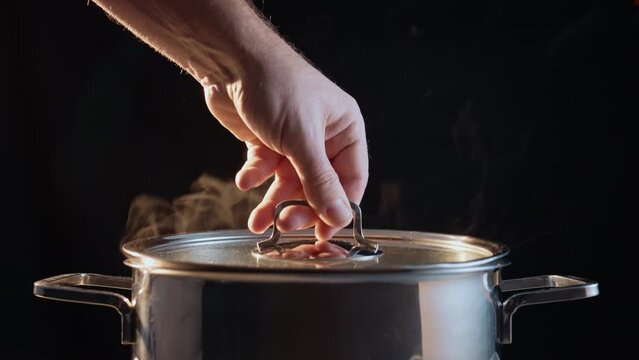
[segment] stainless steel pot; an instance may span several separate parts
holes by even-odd
[[[522,306],[587,298],[598,295],[598,283],[570,276],[549,275],[507,280],[501,280],[500,269],[508,264],[507,246],[471,237],[405,231],[367,230],[364,238],[358,206],[353,205],[355,215],[353,235],[341,230],[335,242],[351,251],[346,259],[286,260],[262,255],[269,251],[314,241],[309,231],[281,235],[276,229],[269,240],[245,231],[224,231],[176,235],[132,241],[123,245],[125,263],[133,269],[133,278],[80,273],[61,275],[38,281],[34,285],[34,294],[45,298],[113,307],[122,315],[122,344],[133,344],[133,359],[192,359],[425,359],[447,360],[468,359],[499,359],[499,345],[512,342],[512,315]],[[277,206],[275,220],[284,207],[302,203],[290,200]],[[132,290],[129,298],[108,288]]]

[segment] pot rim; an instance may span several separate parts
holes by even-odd
[[[443,262],[431,264],[398,266],[393,268],[362,268],[356,270],[338,267],[312,268],[288,268],[250,267],[204,263],[193,263],[166,259],[150,253],[146,250],[165,247],[177,240],[194,243],[218,238],[228,240],[263,240],[265,235],[254,234],[246,230],[221,230],[206,232],[175,234],[163,236],[135,239],[121,244],[121,250],[126,257],[125,264],[136,269],[143,269],[155,273],[220,278],[243,278],[248,276],[256,281],[255,275],[265,276],[276,281],[282,277],[289,278],[293,274],[304,275],[303,279],[307,281],[310,274],[315,280],[319,277],[331,277],[333,282],[339,274],[342,280],[350,281],[354,278],[360,280],[367,278],[381,280],[387,276],[396,277],[400,275],[404,277],[482,272],[498,269],[511,263],[506,258],[510,251],[509,247],[503,244],[469,236],[426,232],[372,229],[366,229],[366,238],[372,241],[381,240],[417,241],[416,238],[428,238],[429,242],[450,248],[452,246],[461,249],[477,248],[488,252],[492,255],[473,260],[458,262]],[[284,234],[283,238],[313,237],[312,229]],[[341,229],[334,238],[347,238],[353,234]]]

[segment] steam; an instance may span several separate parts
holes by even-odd
[[[488,151],[485,146],[482,137],[479,126],[479,122],[471,101],[468,99],[458,115],[457,120],[452,129],[452,136],[457,152],[477,170],[479,174],[478,178],[477,189],[467,208],[468,212],[454,220],[453,226],[458,229],[456,232],[464,234],[472,234],[476,232],[483,219],[485,211],[485,202],[489,173]]]
[[[162,235],[223,229],[245,228],[251,211],[259,204],[265,192],[264,186],[256,190],[245,192],[240,191],[235,185],[233,181],[225,181],[204,173],[191,186],[191,192],[170,201],[156,196],[144,194],[138,196],[132,201],[129,211],[125,234],[123,241],[139,238],[153,237]]]

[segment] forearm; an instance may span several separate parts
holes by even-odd
[[[203,85],[232,82],[244,76],[245,69],[260,58],[267,58],[269,52],[289,49],[286,43],[278,37],[245,0],[93,0],[105,11],[141,39],[184,69]]]

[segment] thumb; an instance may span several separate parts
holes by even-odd
[[[296,153],[289,158],[297,173],[300,180],[306,197],[309,203],[323,222],[332,227],[341,228],[346,226],[352,219],[352,211],[347,197],[337,174],[333,168],[327,156],[323,146],[309,146],[308,143],[297,149]]]

